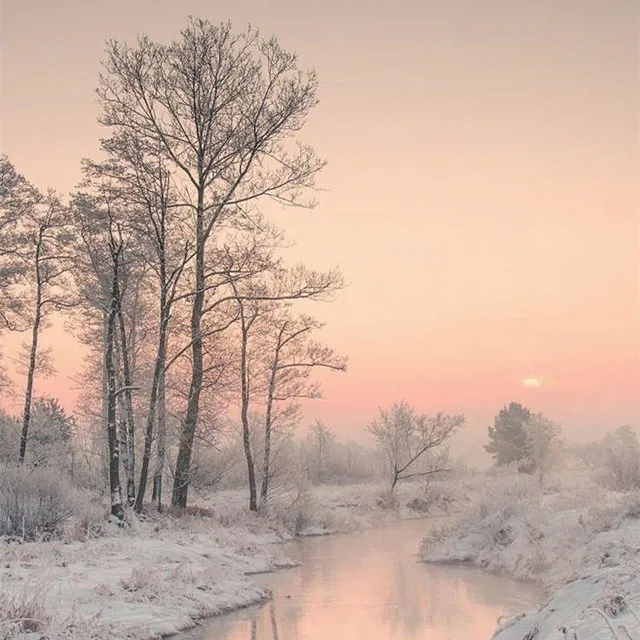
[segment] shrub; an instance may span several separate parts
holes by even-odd
[[[640,518],[640,493],[635,492],[629,495],[625,501],[625,510],[624,517],[632,519],[636,519]]]
[[[385,490],[378,495],[376,500],[376,504],[380,509],[385,510],[396,510],[398,507],[398,499],[395,494],[391,491]]]
[[[22,467],[2,466],[0,470],[0,536],[29,540],[40,538],[54,538],[62,535],[66,525],[75,519],[79,534],[86,535],[96,526],[99,516],[91,496],[82,494],[65,479],[48,469],[38,469],[30,470]]]
[[[121,579],[121,587],[130,594],[130,600],[137,601],[145,601],[157,599],[165,585],[164,581],[158,570],[153,565],[139,565],[131,569],[130,577]]]
[[[416,497],[407,503],[408,508],[419,513],[426,513],[430,510],[431,504],[427,500],[420,498]]]
[[[296,496],[287,503],[283,500],[274,503],[270,506],[270,510],[273,517],[284,525],[287,530],[295,535],[299,534],[308,528],[317,525],[315,514],[316,505],[309,491],[303,488],[299,490]]]
[[[46,594],[42,586],[26,585],[21,589],[12,593],[0,588],[0,640],[7,640],[22,637],[24,633],[42,631],[47,625],[50,620],[50,616],[45,604]]]
[[[459,520],[443,528],[437,528],[427,533],[420,550],[426,560],[463,562],[471,561],[492,571],[506,571],[519,578],[529,578],[544,569],[545,559],[541,546],[544,541],[542,495],[538,483],[530,477],[519,477],[508,485],[491,486],[474,506],[462,515]]]
[[[628,491],[640,488],[640,444],[636,432],[628,426],[623,426],[616,430],[613,434],[609,434],[603,441],[604,457],[603,481],[610,488],[617,491]]]
[[[406,505],[409,509],[421,514],[432,513],[435,511],[447,513],[458,498],[454,488],[449,481],[431,481],[419,485],[419,494],[413,497]]]

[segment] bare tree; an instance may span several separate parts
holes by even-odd
[[[30,209],[23,221],[22,243],[16,252],[28,267],[24,279],[24,285],[33,295],[33,314],[31,318],[31,338],[27,370],[25,395],[19,453],[19,464],[24,462],[29,432],[34,382],[39,353],[39,336],[49,310],[66,308],[73,305],[74,301],[69,293],[69,274],[71,267],[71,256],[66,247],[70,240],[69,224],[67,212],[56,195],[50,192]]]
[[[103,333],[103,421],[107,436],[109,483],[112,515],[121,520],[124,516],[120,478],[121,444],[118,429],[118,398],[129,389],[124,384],[118,385],[118,370],[117,353],[119,314],[122,309],[123,289],[123,277],[126,267],[126,245],[127,237],[117,209],[117,200],[108,185],[97,185],[98,195],[77,194],[71,204],[77,233],[76,265],[74,271],[79,292],[85,302],[85,308],[91,318],[100,322]],[[126,428],[122,438],[126,456],[128,453]],[[126,474],[132,473],[132,462],[125,459]]]
[[[205,260],[210,239],[223,222],[246,216],[257,199],[268,197],[285,204],[312,205],[302,200],[303,190],[313,186],[314,177],[323,164],[309,147],[299,146],[294,151],[289,143],[302,127],[309,112],[316,103],[316,76],[298,71],[296,56],[282,49],[275,39],[261,40],[254,29],[235,34],[228,23],[216,25],[192,18],[178,39],[167,45],[157,44],[142,36],[135,47],[112,42],[108,46],[104,73],[101,77],[98,93],[102,108],[101,123],[121,133],[127,133],[160,150],[182,178],[180,191],[184,204],[193,212],[194,270],[194,287],[191,298],[191,381],[175,469],[172,505],[186,507],[189,468],[198,421],[200,396],[203,379],[203,350],[202,323],[208,289]]]
[[[259,505],[260,509],[266,509],[274,493],[287,491],[287,485],[298,483],[302,478],[303,463],[299,454],[299,447],[295,440],[295,432],[303,417],[302,407],[296,401],[290,401],[286,403],[274,403],[271,410],[269,436],[267,440],[265,432],[259,442],[262,448],[259,453],[262,466]],[[266,415],[259,414],[256,425],[256,432],[261,426],[264,433],[266,422]]]
[[[251,511],[257,511],[257,493],[256,472],[251,443],[250,415],[250,400],[251,372],[249,362],[249,340],[256,322],[273,308],[275,301],[270,299],[269,293],[259,277],[275,267],[271,245],[273,241],[278,242],[278,233],[268,227],[263,230],[256,230],[247,247],[225,247],[228,267],[228,276],[227,281],[238,309],[240,346],[239,363],[240,387],[240,411],[243,448],[247,466],[247,476],[249,492],[249,507]],[[268,233],[269,237],[261,237]]]
[[[436,467],[423,471],[414,472],[412,468],[425,454],[432,453],[444,444],[465,421],[464,415],[448,415],[442,412],[433,415],[419,414],[405,402],[393,404],[390,410],[380,409],[378,419],[373,421],[368,427],[368,431],[372,434],[386,457],[390,471],[390,487],[392,491],[400,480],[421,476],[425,476],[444,471],[444,468]]]
[[[627,491],[640,488],[640,442],[636,431],[628,425],[624,425],[608,435],[602,440],[604,481],[616,491]]]
[[[74,310],[75,320],[69,327],[82,342],[90,348],[90,364],[76,381],[83,391],[80,398],[84,414],[100,428],[95,441],[107,451],[107,413],[108,395],[107,372],[105,365],[107,338],[107,320],[110,308],[112,281],[108,244],[107,217],[102,206],[103,202],[98,197],[84,193],[75,193],[71,199],[70,210],[75,232],[73,277],[75,281],[75,290],[81,302]],[[102,470],[107,487],[109,483],[109,456]]]
[[[324,472],[326,461],[327,453],[331,446],[335,440],[335,433],[320,420],[317,420],[311,427],[309,435],[309,439],[314,450],[316,469],[317,471],[316,478],[318,482],[322,482],[325,478]]]
[[[257,511],[257,492],[254,462],[251,445],[249,417],[250,391],[250,378],[248,356],[248,345],[250,332],[259,315],[259,307],[254,303],[247,312],[246,305],[239,297],[240,324],[240,366],[241,388],[241,419],[243,439],[243,445],[247,466],[249,494],[249,507],[251,511]]]
[[[309,316],[292,317],[285,309],[269,318],[269,331],[271,339],[268,345],[267,366],[268,376],[264,436],[263,470],[260,497],[262,505],[266,505],[268,497],[271,445],[274,422],[274,405],[279,402],[287,402],[297,398],[317,398],[321,395],[318,386],[308,380],[312,369],[323,368],[339,371],[346,371],[346,358],[337,355],[330,349],[310,339],[313,331],[319,329],[322,325]]]
[[[135,508],[141,512],[148,482],[154,436],[156,441],[156,463],[153,472],[153,499],[160,510],[162,501],[162,482],[166,445],[166,376],[170,318],[184,272],[193,255],[183,229],[185,207],[177,203],[173,177],[162,151],[150,145],[150,141],[118,131],[112,137],[102,141],[102,146],[108,157],[107,161],[87,164],[94,175],[107,177],[116,185],[121,199],[126,202],[130,213],[129,223],[136,236],[140,261],[148,264],[156,279],[156,288],[150,290],[158,294],[158,330],[155,359],[149,393],[143,454]],[[157,434],[154,428],[157,419]]]
[[[243,429],[243,442],[247,463],[250,500],[250,510],[257,510],[257,487],[251,441],[249,416],[251,372],[249,362],[250,339],[254,326],[259,336],[269,329],[268,318],[276,312],[279,304],[289,301],[326,299],[342,286],[342,278],[336,270],[325,273],[317,272],[298,266],[291,270],[283,269],[272,257],[271,252],[262,248],[264,244],[258,235],[258,244],[252,244],[249,255],[253,258],[255,273],[241,279],[230,277],[229,283],[238,306],[240,333],[241,421]],[[309,347],[304,355],[298,351],[298,360],[289,362],[282,358],[282,351],[291,352],[292,343],[303,341],[301,337],[315,325],[308,319],[307,328],[293,331],[296,335],[290,336],[286,326],[293,327],[295,322],[286,323],[279,338],[285,343],[277,347],[279,363],[268,363],[269,381],[267,385],[267,430],[265,434],[265,452],[266,474],[268,479],[268,461],[270,442],[272,408],[278,375],[283,376],[285,369],[298,370],[323,365],[329,368],[340,368],[344,364],[335,360],[331,351],[326,349],[320,354],[321,349],[316,347],[315,352]],[[265,471],[263,466],[263,484]]]

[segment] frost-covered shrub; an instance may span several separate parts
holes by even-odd
[[[6,464],[15,459],[20,436],[21,426],[16,418],[8,414],[5,410],[0,407],[0,464]]]
[[[66,525],[73,524],[78,537],[89,535],[100,523],[101,515],[94,502],[93,496],[81,493],[71,485],[69,481],[49,469],[38,469],[30,470],[23,467],[1,466],[0,474],[0,536],[16,537],[22,540],[31,540],[44,537],[52,538],[60,536],[64,533]]]
[[[239,438],[227,439],[217,442],[215,447],[203,446],[195,450],[194,458],[190,468],[190,484],[195,490],[206,491],[244,487],[246,480],[246,463],[244,459],[244,455]]]
[[[493,571],[506,571],[522,578],[531,577],[544,568],[545,560],[540,548],[544,541],[545,535],[543,526],[544,510],[539,484],[533,478],[521,477],[506,485],[490,488],[475,505],[456,522],[444,529],[435,529],[427,535],[422,544],[422,554],[425,559],[435,561],[473,562]]]
[[[640,493],[637,492],[630,495],[625,501],[625,510],[624,517],[632,519],[636,519],[640,518]]]
[[[157,568],[151,565],[139,565],[132,568],[130,576],[121,580],[121,585],[124,590],[130,594],[128,600],[139,601],[144,601],[153,600],[157,598],[165,587],[165,584],[160,573]]]
[[[430,505],[429,501],[428,501],[423,498],[416,497],[411,500],[407,504],[408,508],[419,513],[427,513],[430,509]]]
[[[103,619],[100,611],[91,616],[82,615],[75,611],[68,615],[55,610],[49,598],[49,586],[44,582],[29,582],[24,585],[10,591],[0,587],[0,640],[82,640],[110,640],[121,635],[113,627],[113,623]],[[132,632],[126,638],[145,638],[149,635],[141,631],[140,633]],[[108,595],[115,595],[110,590]]]
[[[380,509],[387,510],[394,510],[398,508],[398,499],[394,492],[388,490],[384,490],[378,495],[376,500],[376,504]]]
[[[601,478],[605,485],[617,491],[627,491],[640,489],[640,444],[636,432],[628,426],[623,426],[616,430],[613,434],[609,434],[603,441],[602,446],[604,450],[603,463],[603,468],[601,472]]]
[[[296,535],[313,526],[318,526],[316,515],[317,506],[312,496],[310,491],[302,489],[294,496],[288,500],[282,499],[272,502],[270,506],[270,510],[271,516],[284,525],[287,530]]]
[[[287,531],[296,535],[315,532],[339,531],[343,532],[352,531],[357,527],[357,518],[337,505],[335,499],[335,489],[325,486],[323,492],[319,492],[318,488],[312,487],[308,481],[301,481],[287,493],[279,493],[276,498],[270,499],[267,511],[267,516],[273,523],[284,527]],[[343,503],[338,499],[339,504]]]
[[[629,520],[640,512],[636,495],[612,492],[594,484],[562,489],[560,493],[553,494],[542,490],[535,478],[521,477],[514,483],[503,477],[498,485],[487,487],[480,499],[457,520],[450,523],[443,529],[434,529],[424,538],[421,550],[424,560],[435,562],[470,562],[492,571],[503,572],[520,579],[538,579],[547,586],[556,586],[579,576],[585,566],[612,566],[620,562],[620,557],[626,553],[627,546],[618,544],[619,528],[632,526]]]
[[[457,499],[455,488],[450,481],[439,481],[437,482],[428,482],[421,484],[419,494],[412,498],[406,505],[410,509],[418,513],[427,514],[435,511],[447,513]]]
[[[0,640],[11,640],[23,637],[25,633],[43,631],[49,622],[51,617],[45,603],[46,595],[43,588],[37,585],[30,584],[11,592],[0,588]]]

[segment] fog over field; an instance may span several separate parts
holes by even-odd
[[[456,639],[530,640],[640,638],[640,333],[638,201],[638,4],[634,1],[559,0],[547,5],[498,0],[380,4],[342,3],[154,1],[5,0],[0,6],[2,44],[0,154],[0,640],[150,639],[174,635],[185,640]]]

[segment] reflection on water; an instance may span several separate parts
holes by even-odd
[[[254,607],[214,619],[195,632],[184,635],[185,640],[337,640],[363,639],[382,640],[406,638],[425,640],[479,640],[491,638],[499,617],[531,608],[539,601],[540,594],[534,587],[486,574],[474,568],[426,565],[419,562],[416,553],[422,536],[430,525],[428,521],[414,521],[355,534],[306,539],[292,544],[290,553],[303,564],[295,569],[263,576],[259,583],[273,591],[273,600],[260,607]]]

